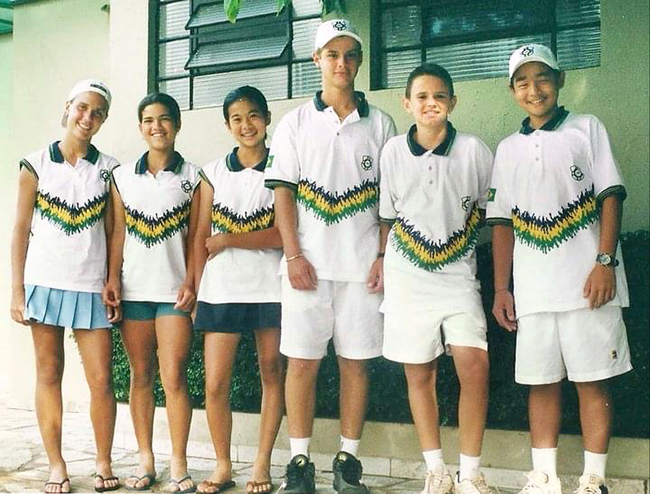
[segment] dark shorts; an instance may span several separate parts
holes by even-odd
[[[281,322],[281,303],[236,303],[214,304],[198,301],[197,306],[196,317],[194,323],[194,329],[198,331],[232,333],[242,333],[271,328],[280,328]]]

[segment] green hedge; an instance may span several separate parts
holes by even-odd
[[[631,298],[631,307],[624,310],[634,370],[613,380],[612,389],[616,409],[615,413],[614,434],[618,436],[648,437],[650,430],[649,362],[650,358],[649,321],[650,294],[649,289],[649,232],[645,230],[623,234],[621,239]],[[482,244],[477,249],[479,277],[483,287],[483,301],[488,320],[488,335],[491,369],[488,426],[493,428],[528,430],[527,388],[514,383],[515,334],[500,330],[491,314],[492,290],[491,244]],[[409,423],[411,418],[406,395],[406,382],[401,365],[382,359],[376,359],[370,364],[371,386],[368,420]],[[233,411],[258,412],[260,405],[260,388],[254,339],[250,336],[242,338],[233,375],[231,398]],[[338,417],[338,374],[336,362],[331,346],[328,356],[323,360],[318,382],[317,415],[321,417]],[[438,396],[441,424],[456,425],[459,387],[451,359],[442,357],[439,367]],[[196,337],[193,342],[188,374],[193,405],[200,408],[204,407],[204,375],[202,357],[202,338]],[[114,374],[116,393],[119,401],[128,401],[129,385],[129,366],[117,331],[114,331]],[[565,382],[564,413],[562,431],[566,433],[580,433],[577,398],[574,387]],[[157,405],[164,405],[164,394],[158,380],[155,389]]]

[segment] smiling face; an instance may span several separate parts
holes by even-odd
[[[512,77],[511,91],[519,106],[530,116],[530,125],[534,128],[540,128],[554,116],[558,107],[559,90],[564,86],[564,73],[555,71],[545,64],[540,62],[529,62],[519,67]]]
[[[142,137],[147,143],[149,149],[164,152],[174,148],[175,139],[177,134],[180,129],[180,125],[176,125],[171,112],[166,106],[160,103],[153,103],[145,107],[142,111],[139,127]]]
[[[226,122],[226,126],[233,137],[239,144],[241,148],[246,148],[255,149],[265,147],[266,130],[270,122],[270,112],[265,115],[256,104],[246,99],[241,99],[232,103],[228,108],[228,119]]]
[[[457,100],[456,96],[451,96],[449,88],[443,79],[436,76],[425,74],[417,77],[413,80],[410,89],[410,96],[403,99],[404,107],[414,118],[416,123],[419,128],[435,128],[446,125],[449,115],[453,110],[456,104]]]
[[[65,113],[63,118],[63,122],[66,129],[66,135],[84,142],[90,142],[91,138],[96,134],[107,117],[108,113],[108,105],[105,99],[100,95],[94,92],[84,92],[77,95],[73,100],[66,103]]]
[[[313,56],[314,63],[318,66],[321,72],[323,89],[331,88],[342,89],[346,89],[354,86],[354,82],[360,66],[362,62],[362,54],[360,45],[356,40],[348,36],[339,36],[329,41],[323,48],[316,52]]]

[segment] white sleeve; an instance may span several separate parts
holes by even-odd
[[[507,159],[504,155],[507,154],[504,144],[500,144],[497,149],[495,157],[491,182],[491,186],[488,192],[487,209],[487,221],[489,225],[500,224],[512,225],[512,200],[510,196],[509,183],[508,177],[509,169]]]
[[[607,132],[603,124],[596,117],[592,117],[590,124],[591,152],[590,162],[595,194],[599,201],[610,195],[615,194],[622,196],[623,200],[626,197],[626,193],[622,177],[617,163],[614,157]]]
[[[264,173],[265,187],[273,189],[279,186],[289,187],[295,190],[300,178],[300,162],[298,153],[296,136],[297,126],[291,114],[284,117],[278,125],[273,135],[271,146],[267,163]]]
[[[397,212],[395,208],[395,203],[396,197],[394,193],[392,178],[392,166],[394,153],[390,151],[395,147],[391,145],[387,145],[383,151],[380,160],[380,194],[379,217],[381,222],[390,223],[394,222],[397,217]]]

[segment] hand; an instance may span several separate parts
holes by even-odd
[[[208,252],[208,260],[212,259],[221,252],[228,247],[229,234],[225,233],[220,233],[211,236],[207,238],[205,242],[205,246]]]
[[[492,313],[495,317],[499,325],[508,331],[512,332],[517,330],[517,326],[514,299],[512,293],[508,290],[504,289],[496,291],[495,295]]]
[[[367,283],[369,293],[379,293],[383,292],[384,284],[383,257],[378,257],[373,263],[369,272]]]
[[[196,300],[196,296],[193,288],[189,284],[185,283],[180,288],[177,296],[177,300],[174,306],[175,309],[190,312],[192,309]]]
[[[120,305],[121,301],[121,284],[119,280],[115,279],[109,279],[102,290],[101,295],[102,301],[106,307],[108,321],[111,323],[115,323],[121,319],[121,309]]]
[[[288,275],[292,288],[300,290],[315,290],[317,286],[317,278],[315,270],[311,263],[305,258],[301,256],[287,262]]]
[[[25,318],[25,299],[24,288],[20,287],[19,289],[13,291],[11,301],[10,309],[11,317],[14,321],[24,325],[28,325],[28,322]]]
[[[616,294],[616,282],[615,271],[613,267],[604,266],[600,264],[596,264],[589,275],[585,284],[583,291],[583,296],[589,299],[589,305],[591,309],[599,308],[613,299]]]

